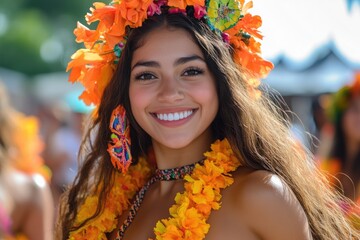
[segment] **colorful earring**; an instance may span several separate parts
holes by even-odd
[[[109,151],[111,161],[114,167],[122,172],[126,172],[128,169],[132,161],[132,158],[130,150],[131,143],[130,138],[130,132],[126,116],[126,112],[123,106],[120,105],[113,110],[109,126],[112,133],[111,136],[111,141],[108,145],[108,153]]]

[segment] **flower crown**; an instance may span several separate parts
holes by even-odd
[[[84,43],[85,48],[77,50],[72,56],[66,71],[71,70],[69,81],[74,82],[79,81],[85,88],[80,97],[87,105],[93,104],[98,106],[103,92],[113,75],[122,50],[126,43],[128,29],[141,27],[143,22],[149,17],[156,15],[164,14],[162,9],[167,8],[167,14],[176,13],[182,13],[206,22],[213,31],[222,36],[223,40],[233,48],[233,60],[254,77],[248,79],[249,90],[258,95],[260,91],[256,90],[260,83],[259,79],[265,77],[273,67],[272,63],[265,60],[260,56],[260,44],[258,40],[263,38],[258,29],[262,23],[260,16],[253,16],[247,12],[252,6],[252,1],[245,4],[245,0],[114,0],[108,5],[101,2],[95,2],[85,18],[88,24],[99,21],[96,30],[91,30],[78,22],[77,27],[74,31],[78,43]]]
[[[329,115],[331,121],[333,122],[337,122],[340,120],[341,116],[348,106],[348,105],[352,98],[356,96],[360,96],[360,72],[357,72],[352,83],[343,87],[339,90],[332,96],[332,100],[328,110],[328,117]]]

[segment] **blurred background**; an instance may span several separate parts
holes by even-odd
[[[271,60],[276,67],[263,82],[278,92],[285,100],[289,108],[298,116],[293,118],[294,134],[309,148],[317,148],[311,145],[317,141],[306,133],[310,133],[316,136],[324,120],[316,118],[326,117],[317,113],[328,107],[329,101],[328,95],[337,91],[343,86],[353,81],[355,72],[360,71],[360,0],[305,0],[301,1],[291,0],[274,0],[270,1],[264,0],[256,0],[254,4],[254,13],[260,15],[263,20],[262,32],[264,36],[262,48],[264,58]]]
[[[0,0],[0,81],[6,86],[13,106],[23,113],[37,116],[40,123],[40,134],[45,144],[43,159],[53,172],[52,185],[55,203],[62,187],[72,181],[77,170],[76,158],[81,136],[81,120],[92,110],[77,99],[82,87],[78,85],[73,85],[67,81],[68,75],[65,70],[71,55],[79,47],[72,32],[78,20],[85,24],[84,16],[93,2],[89,0],[64,0],[60,1],[38,0]],[[299,141],[315,152],[317,147],[312,142],[317,134],[324,121],[324,115],[317,117],[317,110],[326,108],[328,95],[337,91],[344,85],[352,81],[355,72],[360,70],[360,0],[254,0],[253,14],[260,14],[263,20],[262,32],[264,36],[262,47],[264,58],[272,61],[276,67],[262,83],[273,88],[276,95],[283,97],[290,110],[294,112],[292,131]]]

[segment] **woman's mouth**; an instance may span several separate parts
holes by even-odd
[[[188,118],[189,117],[193,114],[195,110],[193,109],[189,110],[176,112],[166,113],[154,113],[153,115],[158,119],[162,121],[177,121]]]

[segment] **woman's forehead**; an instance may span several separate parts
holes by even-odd
[[[172,28],[162,27],[151,32],[141,41],[141,45],[134,51],[132,61],[133,59],[132,65],[137,61],[141,60],[148,61],[169,61],[172,59],[176,59],[180,57],[193,55],[197,55],[203,58],[203,54],[198,44],[194,41],[192,37],[186,30],[178,28]]]

